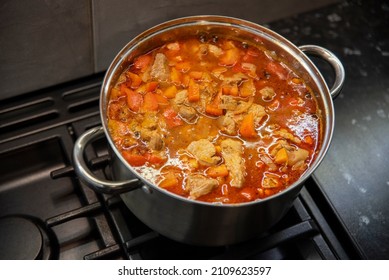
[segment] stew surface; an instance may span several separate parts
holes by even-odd
[[[158,186],[181,196],[208,202],[237,203],[261,199],[279,192],[298,180],[315,158],[320,142],[320,115],[314,95],[306,83],[271,51],[260,45],[256,46],[230,39],[213,37],[208,39],[194,37],[168,43],[134,59],[129,66],[121,75],[109,94],[108,117],[108,127],[114,143],[126,160],[144,177]]]

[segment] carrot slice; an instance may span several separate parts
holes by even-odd
[[[178,86],[181,85],[182,81],[181,78],[182,80],[182,73],[180,73],[177,69],[173,67],[172,69],[171,67],[171,72],[170,76],[171,80],[174,84]]]
[[[310,136],[308,135],[304,137],[304,142],[310,145],[312,145],[314,143],[314,139]]]
[[[203,75],[203,72],[199,71],[191,71],[190,73],[189,71],[189,76],[194,79],[197,80],[201,79]]]
[[[135,112],[138,112],[141,107],[143,103],[143,99],[142,95],[122,85],[121,87],[121,91],[125,92],[127,96],[127,105],[130,109],[131,110]]]
[[[225,164],[221,164],[223,165],[209,167],[206,171],[206,174],[210,177],[214,178],[219,177],[224,177],[228,176],[229,172]]]
[[[149,54],[148,55],[144,55],[137,57],[134,61],[134,66],[136,69],[140,69],[140,70],[142,73],[146,71],[147,67],[148,67],[152,60],[152,56]]]
[[[131,72],[127,72],[126,75],[131,81],[130,86],[132,89],[136,89],[141,85],[142,81],[142,80],[138,75]]]
[[[188,89],[188,98],[189,102],[196,102],[200,100],[200,88],[198,84],[192,79],[190,79]]]
[[[147,92],[144,97],[144,100],[142,108],[147,111],[157,111],[159,106],[158,104],[158,100],[155,93]]]
[[[156,100],[157,98],[158,105],[163,106],[167,106],[171,104],[169,102],[168,99],[161,95],[157,94],[155,94]]]
[[[254,123],[254,116],[252,113],[248,113],[243,119],[239,130],[241,136],[245,138],[253,138],[257,136]]]
[[[211,104],[207,104],[205,110],[207,114],[215,116],[219,116],[223,115],[223,110],[218,108]]]
[[[130,165],[135,166],[141,166],[145,164],[146,162],[146,158],[142,155],[134,154],[129,151],[124,151],[123,150],[122,155],[124,158]]]
[[[159,183],[159,186],[163,188],[170,188],[178,186],[179,183],[177,177],[172,173],[168,173],[162,181],[163,182]]]
[[[163,94],[165,97],[170,99],[175,97],[177,92],[177,89],[175,85],[173,85],[169,87],[163,92]]]
[[[166,123],[170,129],[171,128],[184,124],[183,123],[183,122],[174,109],[170,107],[171,108],[167,108],[163,113]]]
[[[276,154],[274,161],[278,164],[282,164],[287,162],[288,161],[288,157],[287,152],[285,148],[281,148]]]
[[[152,164],[161,164],[165,162],[165,158],[164,160],[162,157],[149,153],[145,156],[147,162],[151,163]]]
[[[206,113],[215,116],[219,116],[223,115],[223,109],[220,109],[219,106],[221,99],[221,97],[223,93],[223,89],[220,89],[218,93],[215,97],[210,104],[206,104],[206,108],[205,109]]]
[[[185,73],[186,72],[190,70],[191,66],[191,64],[189,62],[185,61],[184,62],[180,62],[175,65],[175,68],[180,71]]]
[[[153,82],[148,82],[146,85],[146,90],[147,92],[151,92],[155,91],[155,90],[158,86],[158,82],[152,81]]]

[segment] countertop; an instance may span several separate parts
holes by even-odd
[[[362,257],[369,259],[389,259],[389,64],[389,1],[346,1],[310,12],[267,24],[269,28],[279,33],[297,45],[314,44],[324,47],[334,52],[343,63],[346,73],[346,78],[342,93],[334,100],[335,114],[335,129],[332,144],[324,160],[314,174],[314,178],[335,210],[343,225],[354,241]],[[333,78],[327,68],[322,72],[330,85]]]

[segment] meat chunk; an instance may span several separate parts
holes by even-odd
[[[226,95],[222,95],[220,99],[219,109],[234,110],[237,108],[238,104],[238,103],[237,99],[233,98],[232,96]]]
[[[173,98],[173,103],[176,105],[180,105],[186,103],[188,100],[188,91],[186,90],[182,90],[178,92],[177,93],[174,99]]]
[[[265,174],[263,179],[262,182],[262,187],[265,188],[276,188],[281,186],[279,179],[277,176],[268,174]]]
[[[269,101],[273,99],[276,94],[273,88],[269,87],[266,87],[264,88],[259,91],[262,96],[263,99],[267,101]]]
[[[198,174],[190,174],[187,179],[186,182],[185,186],[185,190],[189,192],[189,197],[193,199],[196,199],[201,196],[207,194],[212,191],[213,188],[217,187],[219,183],[218,180],[212,178],[208,178],[202,175]]]
[[[275,157],[276,159],[284,150],[286,153],[286,159],[278,162],[279,163],[286,164],[291,167],[292,167],[293,170],[297,170],[302,168],[305,164],[305,162],[309,155],[308,151],[299,147],[293,146],[287,143],[287,141],[283,140],[279,140],[272,150],[271,151],[271,155]]]
[[[148,146],[152,149],[158,151],[162,150],[164,146],[164,142],[161,136],[157,132],[153,132],[151,135],[150,139],[148,143]]]
[[[230,185],[239,188],[243,186],[244,180],[244,174],[245,170],[243,158],[242,159],[243,153],[243,146],[241,142],[237,140],[227,139],[222,141],[221,142],[222,156],[224,159],[231,178]]]
[[[180,117],[189,123],[195,123],[197,118],[198,117],[197,112],[193,107],[188,107],[190,106],[181,105],[183,106],[179,106],[178,113]]]
[[[227,112],[226,115],[222,116],[218,119],[218,125],[221,131],[229,135],[236,135],[237,133],[237,129],[236,122],[235,122],[233,114],[231,112]]]
[[[297,149],[288,153],[288,165],[293,167],[291,168],[295,170],[301,169],[304,166],[305,162],[309,155],[309,152],[306,150],[301,148],[297,148]]]
[[[142,140],[147,143],[148,147],[154,150],[155,150],[159,151],[163,149],[164,145],[164,142],[161,135],[155,130],[145,129],[147,128],[141,128],[140,131],[140,135]]]
[[[216,149],[215,147],[209,140],[205,139],[199,139],[201,140],[191,142],[188,146],[187,149],[198,161],[199,163],[203,165],[210,166],[215,165],[221,160],[220,157],[215,155],[216,153]]]
[[[272,160],[271,158],[266,155],[263,154],[259,156],[260,160],[266,164],[268,167],[270,172],[271,171],[275,171],[277,170],[277,166],[276,165]]]
[[[137,133],[139,133],[141,140],[146,143],[148,147],[154,150],[158,151],[162,150],[164,146],[164,142],[161,134],[159,131],[158,126],[159,128],[158,118],[155,113],[146,113],[144,116],[140,126],[137,126],[134,128]]]
[[[266,114],[265,109],[263,106],[253,103],[249,108],[248,113],[252,113],[254,117],[254,121],[256,127],[257,126],[261,120]]]
[[[300,144],[301,142],[301,140],[297,137],[293,135],[293,134],[289,132],[285,129],[279,129],[281,130],[275,131],[273,133],[274,135],[279,136],[283,138],[291,141],[297,144]]]
[[[161,82],[168,81],[170,77],[170,71],[167,58],[164,54],[160,53],[157,53],[154,60],[153,65],[152,63],[150,74],[151,78],[155,79]]]

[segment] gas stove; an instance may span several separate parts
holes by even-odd
[[[100,88],[103,76],[97,75],[2,101],[0,108],[1,125],[0,158],[2,165],[0,172],[0,259],[206,259],[352,259],[361,258],[350,236],[344,228],[313,178],[307,180],[303,189],[286,216],[269,231],[249,241],[234,245],[218,247],[201,247],[178,243],[163,236],[147,227],[132,214],[117,195],[108,195],[96,193],[79,181],[75,174],[71,158],[74,142],[87,129],[101,125],[98,105]],[[109,158],[106,139],[95,141],[86,151],[86,157],[90,167],[100,177],[110,179]]]

